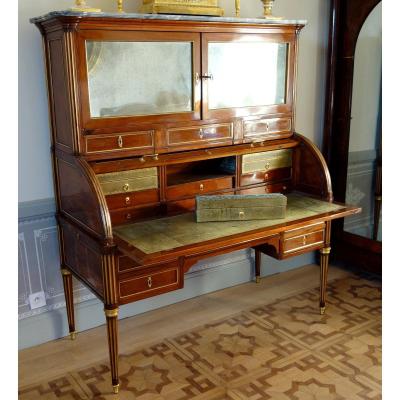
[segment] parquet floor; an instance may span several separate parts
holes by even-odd
[[[350,275],[329,283],[328,299],[329,303],[324,317],[319,315],[318,300],[319,292],[317,287],[292,294],[244,308],[236,313],[174,334],[130,351],[125,348],[120,358],[120,374],[121,386],[119,395],[113,395],[111,391],[108,359],[68,371],[56,376],[21,387],[19,395],[20,400],[86,399],[161,400],[265,400],[356,400],[361,399],[376,400],[381,398],[381,283],[374,280]],[[237,288],[226,289],[231,292]]]

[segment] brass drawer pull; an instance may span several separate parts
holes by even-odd
[[[150,289],[152,286],[152,278],[150,275],[147,280],[147,284]]]
[[[202,139],[203,139],[204,135],[204,134],[202,127],[199,131],[199,138]]]
[[[269,170],[271,166],[270,162],[266,162],[265,167],[266,170]]]
[[[126,213],[126,219],[129,220],[133,217],[132,216],[129,212],[127,215]]]
[[[239,218],[242,219],[243,219],[245,215],[244,211],[240,211],[239,214]]]
[[[125,192],[128,192],[130,188],[130,187],[129,183],[125,183],[122,188]]]
[[[123,140],[122,136],[118,136],[118,147],[121,148],[123,147]]]
[[[147,157],[150,157],[154,159],[152,160],[158,161],[159,159],[159,155],[157,154],[153,154],[151,155],[144,155],[141,157],[140,157],[139,161],[143,163],[145,162]]]
[[[131,199],[128,195],[125,199],[125,204],[130,204],[131,203]]]
[[[204,185],[202,184],[201,183],[199,188],[201,192],[202,191],[204,190]]]

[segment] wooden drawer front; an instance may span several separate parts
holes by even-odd
[[[107,204],[110,209],[117,209],[126,207],[130,207],[138,205],[155,203],[159,202],[159,191],[156,189],[152,189],[148,190],[138,191],[133,194],[129,193],[110,195],[106,197]]]
[[[105,195],[108,195],[138,191],[149,189],[158,189],[158,174],[156,166],[151,168],[145,168],[141,169],[102,174],[97,175],[102,188]]]
[[[179,267],[171,267],[171,268],[149,274],[134,277],[120,281],[119,288],[120,298],[123,303],[125,299],[129,299],[129,301],[142,299],[178,289],[181,287],[181,280]]]
[[[134,220],[139,220],[143,218],[147,218],[159,216],[161,213],[161,208],[158,204],[153,206],[147,207],[128,208],[124,209],[112,210],[110,212],[111,221],[113,225],[117,225],[130,222]]]
[[[291,181],[287,181],[285,182],[280,182],[278,183],[255,187],[254,188],[242,189],[240,191],[241,194],[255,194],[276,193],[285,193],[291,190]]]
[[[286,255],[295,252],[303,250],[309,251],[311,247],[312,248],[317,247],[315,248],[322,247],[324,240],[324,229],[321,230],[305,233],[299,235],[284,239],[283,242],[283,254]]]
[[[250,154],[246,154],[242,156],[242,174],[253,173],[258,171],[265,172],[275,169],[282,168],[288,168],[292,166],[292,150],[284,149],[286,150],[278,150],[266,152],[256,153]]]
[[[190,145],[210,146],[219,143],[233,142],[233,125],[230,123],[224,124],[206,125],[195,127],[188,127],[168,129],[167,132],[167,143],[168,147],[186,147]]]
[[[133,151],[137,150],[139,154],[154,154],[154,131],[143,131],[139,132],[133,132],[108,135],[87,135],[85,138],[86,154],[98,153],[102,153],[120,151],[126,151],[128,150]]]
[[[262,138],[267,139],[270,135],[272,140],[278,137],[282,134],[286,136],[291,133],[291,118],[274,118],[272,119],[264,119],[245,121],[243,126],[244,132],[244,137],[246,141],[253,140],[257,140]]]
[[[243,174],[240,177],[240,186],[245,186],[265,182],[269,182],[286,179],[291,179],[291,168],[280,168],[267,171],[259,171]]]
[[[226,189],[231,189],[233,186],[233,182],[232,177],[224,177],[218,178],[192,182],[167,187],[166,192],[166,196],[167,200],[173,200],[186,197],[191,197],[202,194],[207,193],[214,192]]]

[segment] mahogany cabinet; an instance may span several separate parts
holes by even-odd
[[[331,220],[358,212],[357,208],[333,203],[330,176],[322,154],[308,139],[294,132],[296,73],[298,35],[305,21],[275,21],[181,16],[177,17],[131,14],[85,14],[68,12],[55,12],[32,20],[42,32],[45,56],[51,121],[54,176],[60,237],[61,263],[71,337],[76,337],[72,292],[72,274],[93,291],[104,304],[109,344],[112,382],[115,393],[119,389],[117,322],[118,306],[184,287],[184,274],[200,259],[252,246],[256,252],[255,273],[257,283],[260,278],[260,253],[282,259],[315,250],[321,251],[321,284],[320,313],[324,312],[325,304]],[[195,195],[257,193],[281,192],[288,194],[288,213],[286,219],[216,223],[196,223],[194,217]]]

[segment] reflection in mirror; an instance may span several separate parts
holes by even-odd
[[[214,109],[236,107],[246,107],[279,104],[285,103],[286,97],[287,43],[249,42],[239,42],[219,43],[209,43],[208,52],[208,74],[214,77],[208,83],[208,109]]]
[[[351,121],[346,194],[346,203],[360,205],[363,209],[361,214],[345,218],[344,230],[368,238],[381,241],[381,203],[382,199],[381,186],[381,84],[382,46],[381,3],[379,3],[365,21],[357,41],[354,63],[354,72],[352,106],[352,117]]]
[[[129,116],[173,113],[180,112],[189,112],[193,110],[193,101],[192,42],[100,42],[86,41],[86,53],[88,76],[90,113],[92,118],[99,117]]]

